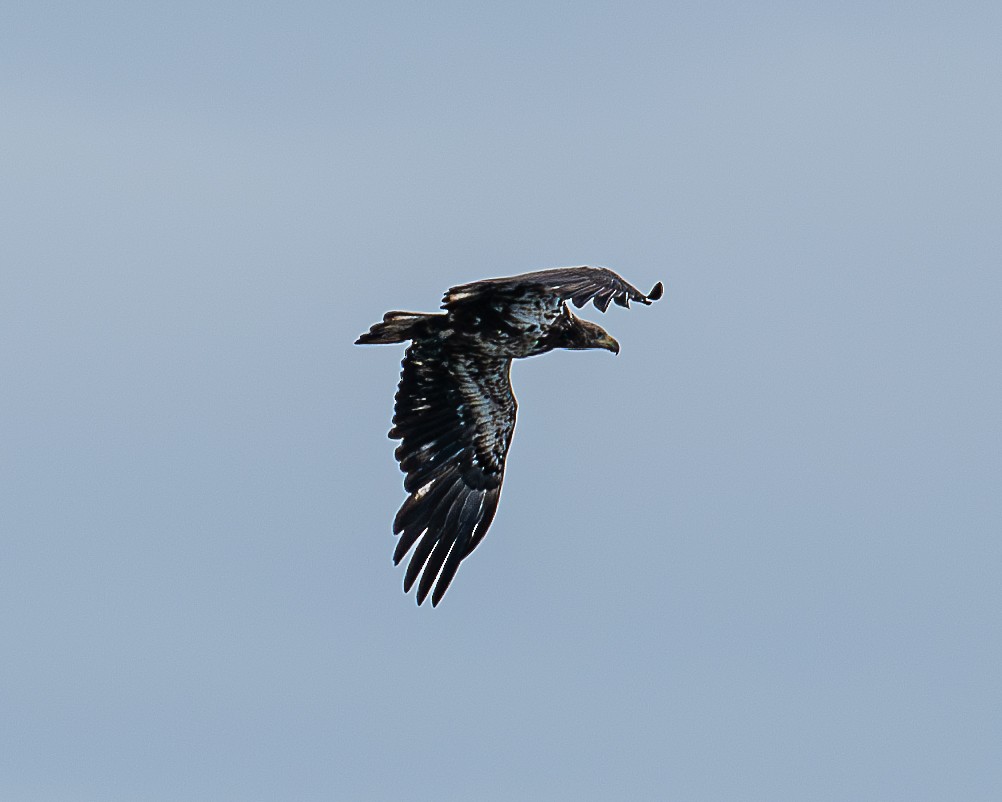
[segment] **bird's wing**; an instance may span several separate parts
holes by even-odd
[[[612,302],[627,308],[631,300],[646,304],[658,300],[663,295],[663,285],[659,281],[646,296],[614,272],[604,267],[580,266],[539,271],[506,278],[489,279],[453,287],[444,295],[443,308],[453,310],[466,304],[494,298],[515,298],[530,295],[556,296],[562,301],[571,300],[579,309],[592,299],[595,307],[604,312]]]
[[[506,456],[515,424],[516,404],[510,385],[510,359],[494,359],[452,348],[438,338],[415,340],[405,355],[390,437],[403,440],[395,453],[405,475],[404,488],[410,494],[395,517],[394,533],[399,535],[393,561],[398,564],[417,542],[405,574],[404,589],[406,593],[421,575],[416,598],[420,605],[434,586],[432,605],[438,605],[462,561],[480,543],[492,521],[498,505]]]

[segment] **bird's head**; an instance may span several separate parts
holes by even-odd
[[[565,344],[561,347],[572,349],[593,349],[597,348],[606,349],[618,355],[620,348],[618,342],[613,338],[600,326],[570,314],[572,324],[568,327]]]

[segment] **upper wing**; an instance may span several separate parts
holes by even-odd
[[[555,295],[562,301],[570,300],[579,308],[592,299],[597,309],[604,312],[612,301],[627,308],[631,300],[646,304],[659,299],[663,293],[663,285],[659,281],[646,296],[612,271],[602,267],[581,266],[538,271],[505,278],[490,279],[453,287],[446,294],[443,301],[443,307],[451,310],[460,305],[493,297],[509,297],[530,294]]]
[[[394,520],[394,533],[400,536],[393,557],[397,565],[419,539],[405,574],[404,589],[407,593],[421,574],[416,600],[421,604],[433,586],[432,605],[438,605],[461,562],[482,540],[496,513],[502,484],[505,458],[514,428],[516,405],[509,381],[510,359],[492,360],[477,354],[456,351],[438,338],[415,340],[405,355],[390,437],[403,439],[395,454],[405,475],[404,486],[409,495]]]

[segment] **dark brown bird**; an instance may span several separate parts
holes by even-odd
[[[618,354],[620,345],[599,326],[574,316],[566,302],[580,308],[590,300],[604,313],[612,301],[627,308],[631,300],[647,305],[663,296],[663,286],[659,281],[646,296],[607,268],[582,266],[539,271],[506,278],[490,279],[454,287],[445,294],[441,313],[389,312],[355,344],[387,344],[411,341],[404,358],[390,437],[402,441],[394,453],[405,475],[404,486],[409,495],[394,519],[393,530],[399,537],[393,560],[397,565],[417,543],[404,576],[404,592],[408,592],[418,578],[417,601],[420,605],[432,590],[433,607],[442,599],[460,564],[483,539],[497,510],[506,456],[515,424],[516,406],[510,382],[511,359],[533,356],[558,348],[574,349],[603,348]]]

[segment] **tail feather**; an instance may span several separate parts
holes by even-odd
[[[387,344],[400,343],[412,339],[425,331],[427,323],[435,318],[443,317],[443,314],[416,313],[397,311],[392,311],[385,314],[382,321],[373,325],[368,332],[364,333],[356,340],[354,344]]]

